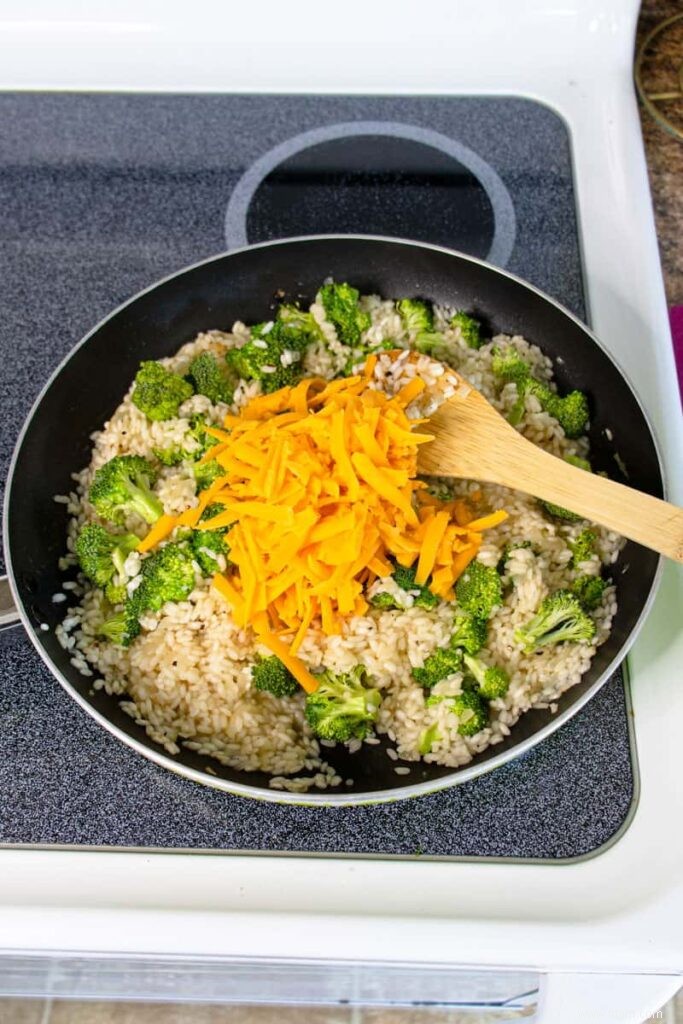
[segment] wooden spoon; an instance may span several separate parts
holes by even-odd
[[[528,441],[491,405],[485,397],[460,376],[449,370],[458,380],[457,392],[440,406],[423,429],[436,435],[434,440],[419,448],[418,469],[421,474],[456,477],[494,483],[515,489],[569,509],[590,520],[680,562],[683,562],[683,509],[639,491],[575,467]]]

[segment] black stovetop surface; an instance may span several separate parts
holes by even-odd
[[[504,265],[586,317],[574,202],[570,145],[565,125],[551,110],[525,99],[501,98],[0,94],[0,309],[0,458],[3,481],[20,424],[48,375],[74,343],[113,307],[154,280],[187,264],[240,244],[296,234],[357,231],[417,238],[451,246]],[[635,797],[625,687],[619,672],[575,718],[532,752],[495,772],[446,792],[394,805],[348,809],[281,807],[229,796],[180,779],[124,747],[87,716],[54,681],[20,628],[0,633],[0,844],[49,844],[397,855],[550,858],[581,857],[601,847],[623,826]]]

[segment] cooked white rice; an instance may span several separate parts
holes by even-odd
[[[411,596],[400,590],[403,608],[347,619],[342,635],[328,636],[311,627],[298,654],[311,667],[343,671],[362,663],[384,696],[375,730],[393,743],[387,754],[405,761],[419,760],[418,741],[423,730],[436,723],[439,737],[424,760],[454,767],[467,764],[474,755],[503,739],[520,716],[532,707],[549,707],[586,672],[598,645],[607,638],[616,608],[615,588],[609,585],[595,614],[598,629],[593,645],[561,644],[527,656],[513,640],[514,630],[529,619],[546,593],[572,584],[570,542],[586,525],[549,520],[533,498],[499,487],[459,481],[454,492],[462,497],[481,491],[480,508],[506,508],[510,518],[487,534],[478,558],[489,566],[497,564],[508,541],[530,540],[533,547],[512,550],[507,563],[509,582],[504,602],[491,619],[483,660],[505,667],[512,681],[505,697],[493,702],[489,726],[472,738],[458,735],[458,719],[447,700],[429,707],[411,673],[437,647],[449,642],[454,607],[442,602],[433,612],[414,606]],[[311,735],[303,714],[304,695],[280,700],[250,687],[250,669],[260,648],[251,631],[237,628],[223,599],[198,572],[191,597],[143,618],[141,635],[126,650],[97,638],[97,629],[108,612],[102,593],[79,576],[80,605],[70,608],[57,636],[72,655],[72,663],[85,675],[97,674],[93,686],[122,697],[125,710],[172,755],[183,746],[238,769],[263,771],[272,775],[270,786],[298,791],[353,783],[342,779],[325,763],[323,746]],[[240,384],[230,410],[198,395],[185,402],[177,419],[151,423],[127,396],[101,431],[94,434],[90,466],[74,476],[74,491],[55,500],[66,504],[71,517],[62,569],[73,567],[75,538],[84,522],[98,519],[86,497],[94,471],[117,454],[153,455],[153,450],[183,443],[191,415],[201,413],[218,425],[228,411],[236,411],[261,391],[258,383]],[[552,382],[552,362],[522,337],[499,336],[479,349],[467,348],[458,330],[448,327],[450,310],[436,309],[436,325],[446,340],[439,357],[453,366],[506,415],[517,398],[515,385],[497,386],[491,368],[492,344],[512,344],[530,364],[536,377]],[[557,421],[542,411],[535,396],[528,396],[520,429],[528,439],[557,455],[588,456],[587,440],[568,441]],[[318,303],[311,308],[328,342],[309,349],[303,362],[306,374],[331,377],[340,372],[347,356]],[[178,513],[197,502],[191,466],[163,468],[155,489],[167,513]],[[390,338],[402,347],[410,343],[393,303],[372,295],[361,300],[373,320],[365,339],[378,343]],[[183,374],[194,356],[203,350],[221,351],[246,341],[249,329],[237,322],[230,333],[204,332],[163,364]],[[599,554],[580,570],[596,574],[616,560],[622,539],[596,526]],[[458,672],[436,686],[434,693],[454,695],[460,693],[464,677]],[[384,389],[390,361],[382,356],[376,372]],[[139,569],[139,555],[131,555],[126,570],[134,577]],[[126,528],[144,534],[140,522],[131,518]],[[398,589],[391,578],[376,585],[383,589]],[[407,767],[398,765],[395,772],[407,775]]]

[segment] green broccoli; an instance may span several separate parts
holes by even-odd
[[[515,631],[514,638],[527,654],[547,645],[565,642],[576,643],[589,643],[594,637],[596,630],[595,624],[584,610],[577,596],[566,590],[560,590],[545,598],[541,603],[535,615],[522,627]]]
[[[193,358],[188,370],[188,377],[193,385],[196,393],[209,398],[212,403],[220,403],[231,404],[233,400],[235,377],[230,371],[224,358],[219,361],[211,352],[205,351]]]
[[[572,552],[571,564],[575,569],[583,562],[592,559],[597,541],[597,536],[594,530],[587,528],[578,535],[574,541],[569,541],[569,546]]]
[[[196,460],[206,453],[208,449],[215,446],[219,443],[218,439],[207,433],[206,427],[212,425],[207,423],[205,417],[200,414],[196,414],[189,419],[190,427],[188,436],[195,442],[198,447],[193,450],[191,457]]]
[[[405,298],[398,301],[396,306],[405,330],[411,335],[415,335],[433,332],[434,317],[431,303],[425,300]]]
[[[153,448],[153,454],[164,466],[173,467],[178,465],[186,459],[191,458],[191,454],[178,446],[165,449]]]
[[[358,665],[349,672],[336,675],[326,670],[320,675],[318,688],[306,698],[305,717],[313,733],[322,739],[344,742],[353,738],[364,739],[369,727],[376,720],[381,701],[380,691],[365,687],[366,672],[363,666]]]
[[[415,579],[416,567],[405,567],[397,564],[391,576],[400,588],[413,596],[413,604],[417,607],[432,609],[438,605],[440,599],[430,591],[427,584],[422,585],[416,584]],[[378,592],[370,601],[372,606],[381,610],[399,609],[403,607],[389,592]]]
[[[411,673],[416,682],[425,689],[430,689],[442,680],[455,673],[461,671],[463,662],[463,652],[458,648],[448,647],[437,648],[426,658],[422,667],[412,668]]]
[[[156,458],[165,466],[175,466],[186,460],[198,461],[209,448],[219,444],[218,440],[206,432],[206,423],[204,417],[198,414],[190,418],[190,428],[185,437],[185,443],[191,442],[191,447],[172,446],[166,449],[154,448],[153,452]]]
[[[189,539],[190,544],[194,557],[204,576],[213,576],[220,568],[218,560],[221,555],[227,560],[230,550],[229,544],[225,541],[225,536],[230,528],[229,527],[212,530],[193,530]]]
[[[193,470],[197,489],[197,493],[207,489],[219,477],[226,475],[226,470],[214,459],[210,459],[209,461],[196,464]]]
[[[450,321],[450,327],[459,330],[462,338],[468,347],[474,349],[478,349],[481,347],[483,340],[481,336],[481,323],[463,311],[457,311]]]
[[[393,574],[393,578],[397,585],[403,590],[412,594],[414,598],[413,602],[415,606],[427,609],[433,609],[439,604],[439,598],[429,590],[428,584],[416,584],[415,580],[416,566],[407,567],[397,564]]]
[[[504,383],[515,382],[518,392],[518,398],[508,417],[509,422],[516,426],[524,413],[526,393],[535,395],[542,409],[557,420],[568,438],[575,438],[585,433],[589,418],[589,410],[586,395],[582,392],[575,390],[562,397],[552,390],[546,382],[535,379],[531,374],[530,367],[514,348],[510,347],[504,350],[494,349],[492,359],[492,371]]]
[[[105,596],[108,602],[113,606],[124,604],[127,598],[127,587],[125,583],[117,584],[110,582],[105,588]]]
[[[260,381],[264,393],[270,393],[283,387],[295,384],[301,378],[303,354],[311,341],[310,335],[284,320],[278,320],[258,324],[252,327],[250,340],[240,347],[228,350],[226,357],[228,367],[240,378]]]
[[[96,634],[119,646],[128,647],[139,634],[141,629],[139,621],[140,614],[137,608],[136,602],[129,598],[124,602],[124,607],[100,624]]]
[[[561,506],[541,500],[540,504],[542,508],[547,514],[553,518],[568,522],[579,522],[583,517]],[[581,458],[570,454],[564,455],[564,460],[575,467],[588,472],[592,472],[590,464],[587,460]]]
[[[544,411],[557,420],[568,438],[576,438],[585,433],[589,419],[589,409],[586,395],[582,391],[574,390],[562,397],[552,390],[546,383],[538,381],[532,378],[527,382],[526,387],[527,392],[535,395]]]
[[[154,612],[159,611],[166,602],[177,602],[185,600],[194,589],[195,581],[192,552],[187,544],[170,542],[166,544],[141,562],[141,582],[132,594],[130,599],[140,615],[147,611]]]
[[[524,386],[531,376],[529,364],[525,361],[514,347],[510,346],[502,350],[496,347],[492,349],[491,367],[495,376],[505,383],[514,383],[520,386]]]
[[[488,567],[477,561],[473,561],[457,581],[455,593],[457,601],[464,610],[481,619],[487,619],[491,614],[494,608],[502,603],[502,586],[500,578],[495,568]]]
[[[444,339],[443,334],[436,332],[420,332],[414,339],[412,347],[417,351],[424,354],[431,355],[435,354],[442,344],[443,345]]]
[[[141,365],[135,378],[135,384],[131,400],[150,420],[157,421],[170,419],[177,416],[180,405],[192,396],[194,392],[191,384],[180,376],[164,368],[160,363],[153,361],[145,361]]]
[[[451,710],[457,715],[459,722],[457,731],[460,735],[469,737],[477,734],[487,726],[489,716],[487,704],[476,690],[467,689],[451,699]]]
[[[492,357],[492,370],[495,376],[505,383],[515,383],[517,391],[517,398],[510,411],[507,418],[511,425],[515,426],[520,422],[525,411],[525,401],[527,384],[530,378],[530,367],[515,349],[511,346],[503,350],[494,347]]]
[[[369,600],[370,605],[374,608],[381,611],[388,610],[393,610],[399,608],[393,595],[387,591],[382,591],[374,594]]]
[[[219,502],[214,502],[206,506],[200,517],[200,522],[207,521],[222,513],[225,509],[225,505]],[[229,527],[225,528],[229,530]]]
[[[299,691],[299,686],[295,678],[278,658],[275,655],[259,659],[252,667],[251,677],[254,688],[258,690],[268,692],[279,698],[292,696]]]
[[[307,334],[309,339],[309,343],[317,341],[325,343],[325,336],[320,325],[311,312],[306,312],[302,310],[295,304],[286,304],[284,303],[279,306],[277,313],[277,320],[281,321],[297,331]]]
[[[584,574],[577,577],[571,585],[571,591],[579,600],[581,604],[586,611],[592,611],[601,603],[606,586],[606,582],[602,577]]]
[[[166,602],[178,602],[186,599],[194,588],[195,581],[192,551],[187,544],[174,542],[165,545],[143,560],[141,567],[141,582],[126,599],[122,609],[104,622],[99,629],[99,634],[122,646],[127,646],[140,634],[140,618],[147,612],[158,612]]]
[[[317,297],[324,308],[327,319],[334,325],[339,342],[352,348],[358,347],[362,335],[371,325],[371,315],[359,307],[359,292],[347,283],[329,283],[322,286]]]
[[[523,541],[514,541],[506,543],[503,549],[501,556],[497,565],[497,572],[502,575],[505,572],[508,560],[512,551],[522,549],[532,549],[532,543],[528,539]]]
[[[420,733],[417,748],[419,754],[424,755],[430,753],[435,742],[442,738],[438,730],[438,725],[434,723]]]
[[[97,512],[103,518],[115,523],[122,523],[128,514],[135,513],[148,523],[153,524],[163,512],[163,506],[151,489],[156,480],[156,473],[152,465],[139,455],[115,456],[95,472],[88,498]]]
[[[139,545],[139,538],[133,534],[113,535],[100,525],[91,523],[84,526],[77,539],[75,548],[80,566],[84,574],[100,588],[107,588],[112,582],[115,572],[123,576],[123,566],[128,554]]]
[[[454,620],[454,631],[450,638],[449,645],[454,648],[460,648],[469,655],[475,655],[486,643],[488,629],[486,620],[467,613],[458,612]]]
[[[464,662],[468,671],[478,685],[480,695],[487,700],[493,700],[504,696],[507,692],[510,680],[506,671],[498,666],[489,666],[480,660],[465,653]]]

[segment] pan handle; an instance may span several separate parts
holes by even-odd
[[[0,630],[16,625],[20,623],[20,616],[15,604],[10,588],[7,576],[0,576]]]

